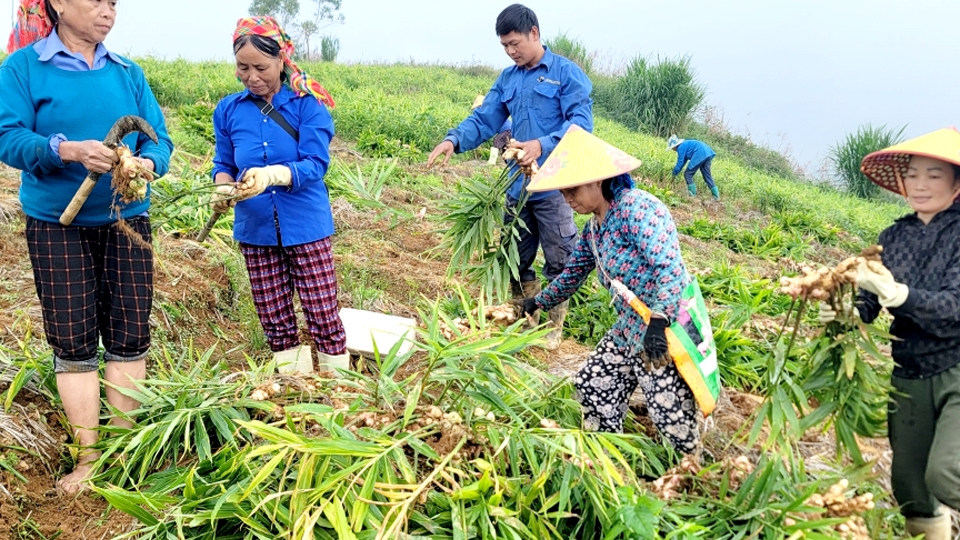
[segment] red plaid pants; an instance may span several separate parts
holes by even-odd
[[[240,247],[245,259],[249,275],[254,303],[269,346],[275,352],[291,349],[299,345],[297,318],[294,307],[294,291],[298,294],[303,311],[308,333],[320,351],[334,356],[346,352],[346,334],[337,308],[337,284],[330,237],[310,243],[294,246],[258,246],[241,243]]]

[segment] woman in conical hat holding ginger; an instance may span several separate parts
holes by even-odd
[[[615,301],[619,319],[602,339],[574,380],[578,399],[583,407],[584,428],[610,432],[622,431],[629,398],[638,385],[643,390],[650,415],[660,432],[678,451],[689,453],[696,450],[699,441],[697,399],[668,353],[666,330],[673,321],[690,322],[684,303],[684,291],[691,283],[682,258],[675,224],[666,206],[647,192],[634,188],[629,172],[640,165],[640,161],[576,126],[572,126],[528,186],[529,191],[558,190],[576,213],[592,215],[562,273],[540,293],[523,301],[524,313],[547,310],[571,297],[595,268],[601,283],[619,298],[621,290],[634,294],[645,316],[624,301]]]
[[[892,342],[892,356],[896,364],[892,375],[893,392],[888,413],[889,435],[893,456],[891,475],[893,492],[906,518],[906,530],[911,536],[925,533],[927,540],[944,540],[952,538],[950,513],[941,504],[960,510],[960,205],[956,204],[960,189],[960,132],[949,127],[871,154],[864,159],[860,168],[871,180],[882,187],[905,197],[914,212],[900,219],[880,234],[882,266],[861,262],[856,280],[860,290],[856,312],[865,322],[872,322],[884,307],[894,317],[890,330],[897,339]],[[837,316],[827,305],[821,306],[821,321],[827,323]]]

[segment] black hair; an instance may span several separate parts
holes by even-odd
[[[960,180],[960,165],[955,164],[951,164],[953,169],[954,177],[955,180]]]
[[[272,58],[280,58],[281,49],[279,44],[274,40],[255,34],[246,34],[239,37],[234,41],[233,48],[235,55],[244,45],[251,44],[260,52]]]
[[[520,4],[513,4],[504,9],[497,17],[495,30],[498,36],[504,36],[513,32],[525,35],[529,34],[534,26],[539,29],[539,24],[536,14],[529,8]]]
[[[44,5],[47,15],[50,20],[52,26],[56,26],[59,21],[59,15],[53,7],[50,0],[45,0]]]
[[[602,194],[605,200],[609,202],[613,201],[615,196],[612,189],[612,184],[616,177],[603,180],[601,184],[601,188]]]

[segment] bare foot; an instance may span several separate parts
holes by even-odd
[[[57,486],[65,495],[70,496],[76,495],[85,490],[89,489],[88,480],[94,475],[94,465],[100,455],[88,455],[81,456],[81,461],[75,467],[73,471],[62,478],[57,482]]]

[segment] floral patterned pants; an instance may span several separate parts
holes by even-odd
[[[608,335],[603,338],[575,377],[576,396],[583,409],[585,429],[622,433],[629,398],[639,384],[644,395],[651,418],[662,435],[680,452],[690,453],[695,451],[699,441],[698,420],[699,410],[692,392],[673,363],[648,373],[640,359],[631,357],[623,350],[617,347]]]

